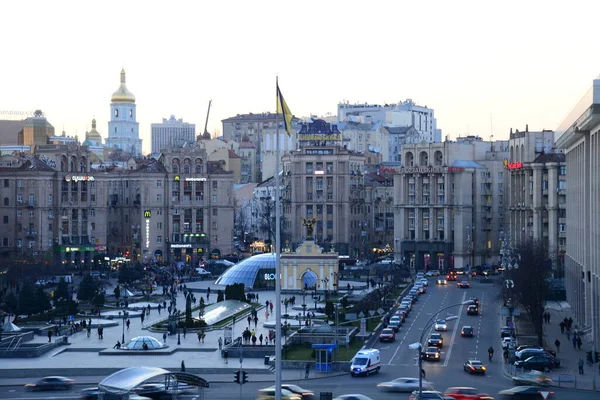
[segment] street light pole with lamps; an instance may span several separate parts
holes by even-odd
[[[424,327],[420,337],[419,342],[410,344],[409,347],[410,349],[418,351],[418,357],[419,391],[419,399],[423,398],[422,397],[422,382],[423,378],[422,371],[422,356],[421,352],[423,339],[425,334],[428,330],[433,324],[434,319],[443,311],[447,310],[454,307],[466,305],[471,305],[475,303],[473,300],[467,300],[467,301],[451,305],[441,309],[436,312],[432,316],[427,322]],[[458,316],[450,316],[446,318],[445,317],[445,321],[450,321],[458,319]]]

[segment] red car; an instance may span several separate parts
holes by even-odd
[[[465,281],[462,281],[458,283],[458,287],[461,288],[469,288],[470,286],[469,282]]]
[[[393,329],[389,328],[386,328],[382,330],[382,331],[379,338],[380,342],[394,342],[395,340],[395,333]]]
[[[478,393],[478,389],[471,387],[452,387],[445,390],[444,396],[451,397],[457,400],[493,400],[493,396],[483,393]]]

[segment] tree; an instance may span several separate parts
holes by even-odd
[[[90,275],[85,275],[81,281],[79,290],[77,296],[79,300],[86,301],[92,300],[96,294],[98,290],[98,285]]]
[[[28,315],[35,314],[38,310],[36,302],[34,285],[30,281],[26,281],[23,285],[20,292],[19,297],[19,313]]]
[[[103,292],[99,292],[93,297],[92,304],[97,307],[101,307],[104,305],[105,301],[105,296]]]
[[[18,314],[19,300],[17,297],[14,293],[10,292],[4,297],[5,308],[9,313],[14,314]]]
[[[221,302],[224,301],[224,296],[223,291],[219,289],[217,292],[217,302]]]
[[[188,323],[192,321],[192,296],[189,292],[186,296],[186,306],[185,313],[186,327]]]
[[[550,252],[548,245],[543,241],[530,239],[519,243],[516,250],[520,260],[518,269],[513,268],[510,272],[510,278],[514,283],[514,287],[512,290],[513,306],[518,305],[522,306],[527,313],[534,327],[534,330],[537,336],[539,345],[543,346],[543,317],[545,306],[545,300],[549,292],[549,284],[548,280],[551,276],[552,272],[552,261],[549,257]]]
[[[327,300],[325,304],[325,313],[329,318],[333,319],[334,317],[335,308],[334,307],[333,301],[329,300]]]
[[[65,301],[70,299],[69,290],[68,285],[64,278],[60,278],[59,282],[55,291],[54,292],[54,298],[55,300],[64,299]]]
[[[44,291],[42,287],[38,287],[36,290],[35,295],[35,303],[37,307],[36,313],[37,312],[44,312],[49,310],[52,308],[48,294]]]

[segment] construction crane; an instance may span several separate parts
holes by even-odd
[[[212,100],[209,100],[208,108],[207,113],[204,130],[203,135],[203,139],[209,139],[211,138],[209,133],[207,129],[207,127],[209,119],[210,112]]]

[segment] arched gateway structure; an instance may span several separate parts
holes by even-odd
[[[172,372],[161,368],[149,367],[134,367],[117,371],[100,382],[98,387],[99,389],[98,400],[112,399],[128,399],[130,395],[139,394],[144,395],[136,390],[142,385],[146,383],[157,383],[164,386],[164,390],[168,393],[172,394],[174,400],[181,393],[181,389],[186,388],[186,394],[190,394],[190,391],[197,391],[198,395],[202,398],[202,390],[209,387],[209,382],[193,374],[184,372]]]

